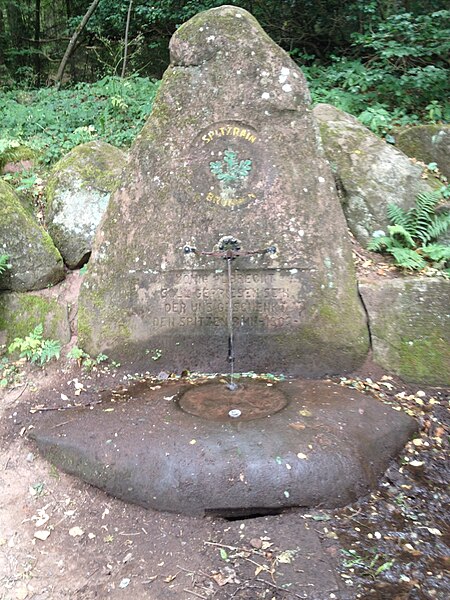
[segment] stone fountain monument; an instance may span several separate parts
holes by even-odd
[[[60,467],[121,498],[149,507],[195,514],[241,514],[279,510],[291,506],[339,506],[368,491],[415,428],[411,419],[357,392],[315,379],[330,374],[344,374],[360,366],[368,354],[369,338],[365,313],[359,298],[346,223],[312,112],[305,77],[288,55],[269,38],[250,14],[234,6],[223,6],[198,15],[178,29],[170,42],[171,64],[165,74],[149,120],[134,143],[122,186],[112,198],[97,237],[79,303],[79,344],[93,356],[101,351],[138,369],[149,369],[149,354],[158,348],[158,368],[170,371],[224,372],[235,354],[238,371],[275,372],[309,379],[290,379],[277,385],[239,383],[236,390],[218,383],[196,387],[186,383],[151,391],[146,383],[136,386],[111,410],[80,411],[77,418],[54,429],[57,413],[38,423],[33,435],[42,451]],[[233,241],[232,255],[227,256],[223,240]]]

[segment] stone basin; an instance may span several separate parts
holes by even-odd
[[[258,381],[245,383],[245,398],[238,399],[242,388],[232,392],[217,382],[210,384],[169,383],[156,390],[147,383],[135,384],[123,394],[112,392],[102,403],[90,408],[82,408],[37,415],[31,435],[43,455],[57,467],[121,499],[149,508],[193,515],[212,514],[226,516],[275,513],[290,507],[317,507],[332,508],[348,504],[373,489],[390,462],[417,429],[415,421],[407,415],[363,393],[327,381],[289,380],[271,385]],[[228,416],[234,405],[242,414],[238,417]]]

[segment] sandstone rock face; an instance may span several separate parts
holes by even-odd
[[[55,284],[64,278],[63,262],[49,235],[33,218],[24,208],[11,187],[0,180],[0,253],[8,255],[11,268],[0,276],[0,290],[24,291],[41,289]]]
[[[109,356],[136,361],[149,368],[219,371],[228,369],[228,294],[227,267],[231,265],[236,369],[283,371],[313,376],[352,369],[364,359],[368,348],[368,329],[359,299],[345,220],[328,164],[322,153],[318,131],[310,107],[310,97],[304,77],[288,55],[269,38],[250,14],[236,7],[224,6],[198,15],[178,29],[171,42],[171,65],[165,74],[149,120],[133,146],[122,186],[112,197],[95,242],[90,267],[80,294],[78,329],[80,344],[92,355],[104,350]],[[230,235],[238,239],[242,253],[275,246],[277,253],[246,255],[229,261],[219,256],[220,240]],[[185,254],[186,245],[202,251],[216,251],[218,255]],[[151,359],[155,348],[161,356],[156,366]]]
[[[430,192],[436,187],[420,178],[424,169],[411,162],[408,157],[373,134],[354,117],[330,105],[321,104],[314,107],[314,114],[318,121],[326,154],[334,172],[343,197],[343,207],[349,228],[361,244],[365,246],[370,239],[374,231],[381,230],[386,231],[389,224],[386,213],[388,204],[393,203],[407,209],[414,205],[415,198],[419,193]]]
[[[402,131],[396,136],[396,143],[399,149],[407,155],[418,159],[428,164],[432,162],[436,162],[442,174],[450,179],[450,125],[422,125],[409,128]]]
[[[126,155],[120,150],[104,142],[94,141],[76,147],[58,162],[53,169],[46,191],[48,206],[47,220],[50,233],[66,264],[71,268],[76,268],[82,265],[89,257],[95,232],[108,204],[111,193],[118,187],[122,170],[126,161]]]
[[[425,278],[409,277],[404,279],[387,280],[375,283],[363,283],[358,286],[368,313],[372,340],[374,360],[383,367],[409,381],[434,385],[450,385],[450,316],[449,311],[450,281],[440,278]]]

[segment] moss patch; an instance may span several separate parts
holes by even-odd
[[[31,332],[38,324],[42,323],[44,328],[44,337],[58,340],[65,345],[70,339],[70,330],[67,305],[58,304],[56,299],[48,298],[35,294],[19,294],[12,293],[0,295],[0,330],[6,333],[6,344],[11,343],[16,336],[23,338]]]
[[[437,331],[425,337],[417,338],[413,340],[402,339],[400,347],[398,351],[399,355],[399,370],[401,375],[405,380],[418,381],[432,385],[450,385],[450,345],[442,338],[441,332]]]

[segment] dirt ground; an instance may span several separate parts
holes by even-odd
[[[195,599],[290,600],[301,598],[312,600],[369,598],[401,600],[444,599],[450,597],[450,583],[446,577],[448,566],[448,517],[445,513],[446,493],[446,457],[450,390],[406,386],[368,363],[363,371],[340,381],[407,411],[420,421],[421,435],[410,443],[371,495],[351,506],[337,510],[292,510],[283,514],[236,520],[209,517],[199,518],[156,512],[125,504],[55,469],[38,456],[27,436],[35,410],[61,409],[83,403],[83,390],[98,391],[119,387],[131,377],[122,370],[103,365],[88,374],[75,365],[59,361],[44,368],[29,368],[19,384],[4,391],[0,404],[0,600],[40,600],[122,598],[130,596],[145,600]]]

